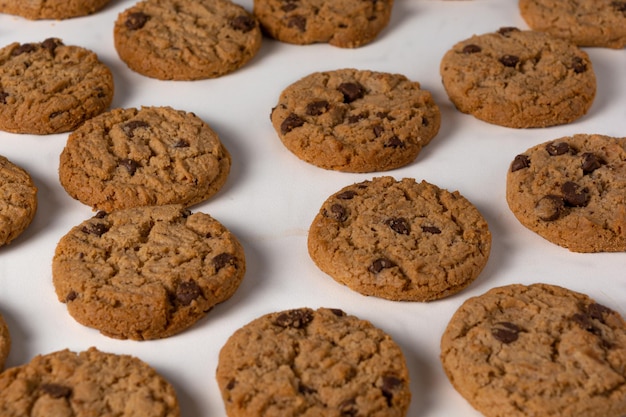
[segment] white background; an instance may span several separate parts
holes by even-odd
[[[505,25],[527,29],[514,0],[396,0],[389,27],[371,44],[352,50],[324,45],[296,46],[265,39],[258,55],[242,69],[218,79],[188,82],[152,80],[132,72],[120,61],[113,46],[113,24],[120,12],[134,4],[134,0],[113,0],[103,11],[91,16],[62,21],[32,21],[0,14],[0,44],[36,42],[52,37],[93,50],[112,69],[115,80],[113,107],[168,106],[196,113],[216,130],[233,157],[232,171],[224,188],[213,199],[192,208],[212,215],[237,235],[245,249],[248,271],[237,293],[184,333],[162,340],[138,342],[111,339],[75,322],[55,296],[51,278],[51,261],[57,241],[71,228],[94,214],[90,208],[70,198],[58,182],[58,160],[68,135],[29,136],[0,132],[0,153],[30,172],[39,190],[39,208],[33,223],[17,240],[0,249],[0,310],[9,325],[13,343],[7,366],[17,366],[40,354],[67,348],[77,351],[93,346],[105,351],[135,355],[155,367],[176,388],[184,417],[217,417],[226,416],[214,377],[219,349],[234,330],[265,313],[296,307],[335,307],[369,321],[389,333],[404,350],[410,370],[413,398],[408,415],[428,417],[479,416],[454,390],[444,375],[439,360],[439,339],[451,315],[466,298],[505,284],[543,282],[557,284],[588,294],[600,302],[626,315],[626,254],[575,254],[546,241],[521,226],[508,209],[505,199],[505,174],[512,158],[535,144],[577,133],[595,133],[626,137],[626,51],[596,48],[588,49],[598,78],[597,98],[586,116],[571,124],[554,128],[518,130],[488,124],[456,111],[447,98],[439,74],[440,58],[453,44],[472,35],[494,31]],[[312,72],[347,67],[402,73],[432,93],[443,114],[440,132],[411,165],[386,173],[397,178],[408,177],[426,180],[450,191],[457,190],[475,204],[488,221],[493,237],[493,248],[486,269],[468,289],[446,299],[429,303],[394,302],[363,296],[340,285],[317,269],[308,256],[306,245],[307,228],[324,200],[343,186],[382,174],[350,174],[324,170],[300,161],[283,146],[270,124],[269,115],[281,91],[289,84]],[[249,11],[253,0],[239,1]]]

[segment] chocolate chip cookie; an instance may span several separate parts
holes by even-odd
[[[16,15],[32,20],[49,19],[60,20],[89,15],[98,11],[108,4],[110,0],[30,0],[26,1],[14,0],[0,0],[0,13]]]
[[[451,383],[466,400],[486,417],[523,417],[532,416],[555,417],[623,417],[626,413],[626,323],[619,313],[594,301],[586,295],[565,288],[544,284],[512,285],[492,289],[484,294],[468,299],[453,315],[441,339],[441,362]]]
[[[46,416],[70,416],[74,417],[111,416],[127,417],[144,416],[179,417],[180,413],[178,400],[173,386],[150,366],[134,356],[102,352],[93,347],[85,351],[79,352],[64,350],[36,356],[29,363],[9,369],[0,375],[0,413],[3,417]]]
[[[267,314],[252,321],[236,331],[221,349],[216,375],[228,417],[295,416],[343,416],[400,417],[406,415],[410,400],[409,375],[404,356],[399,346],[382,330],[375,327],[369,322],[347,314],[341,310],[322,308],[317,309],[301,308]]]
[[[9,243],[21,234],[31,223],[36,213],[38,204],[37,195],[38,190],[31,177],[28,172],[13,163],[6,158],[0,155],[0,247]]]
[[[514,157],[507,174],[506,196],[509,207],[520,223],[549,241],[575,252],[626,252],[626,138],[614,138],[601,135],[579,134],[549,141],[535,146]]]
[[[438,299],[457,293],[474,281],[487,263],[491,246],[491,235],[487,223],[478,210],[457,191],[449,192],[425,181],[417,182],[410,177],[397,181],[391,177],[379,177],[345,187],[326,200],[310,226],[308,238],[308,252],[318,267],[337,281],[360,293],[392,300],[427,301]]]
[[[164,80],[195,80],[219,77],[240,68],[254,57],[260,48],[262,39],[260,26],[255,17],[241,6],[229,0],[145,0],[138,3],[119,14],[114,26],[114,43],[119,56],[132,70],[149,77]]]
[[[79,46],[64,45],[59,38],[49,38],[39,43],[13,43],[0,49],[0,130],[16,133],[41,134],[63,133],[73,130],[84,122],[108,109],[112,101],[114,90],[114,83],[111,71],[104,63],[100,61],[95,53]]]
[[[437,135],[440,125],[440,112],[430,93],[422,88],[418,82],[410,81],[404,75],[353,69],[338,70],[313,73],[291,84],[281,93],[278,103],[271,112],[271,121],[279,137],[286,147],[302,160],[325,169],[349,172],[363,172],[386,171],[404,166],[414,161],[420,151]]]
[[[203,317],[216,305],[230,298],[242,281],[246,267],[243,249],[234,234],[206,213],[193,213],[179,205],[142,207],[116,211],[108,214],[101,212],[70,230],[58,243],[52,263],[53,281],[58,299],[67,306],[69,312],[80,324],[98,329],[104,334],[113,338],[143,340],[168,337],[187,329]]]
[[[110,211],[138,206],[173,204],[193,205],[206,200],[218,192],[227,180],[231,164],[231,157],[217,135],[208,124],[192,113],[165,107],[141,107],[143,108],[114,109],[90,120],[70,135],[60,157],[59,176],[62,185],[70,196],[98,210]]]
[[[619,49],[626,47],[626,1],[606,0],[519,0],[519,9],[522,17],[533,30],[546,32],[560,38],[568,40],[580,46],[595,47],[605,47]]]
[[[596,79],[593,67],[588,55],[574,44],[543,32],[525,31],[505,26],[496,32],[473,36],[454,45],[443,57],[440,64],[440,72],[445,89],[451,101],[461,112],[470,114],[481,120],[498,125],[515,128],[545,127],[570,123],[585,115],[593,103],[596,92]]]
[[[1,314],[0,315],[0,374],[4,368],[5,362],[10,352],[11,344],[11,340],[9,331],[8,327]]]
[[[332,2],[321,0],[254,0],[254,13],[260,21],[265,32],[270,36],[282,42],[303,45],[317,43],[324,43],[343,48],[353,48],[362,46],[371,42],[387,27],[390,20],[394,0],[336,0]]]

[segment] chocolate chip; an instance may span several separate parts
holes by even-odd
[[[358,409],[357,404],[355,399],[349,399],[342,401],[338,406],[339,412],[341,417],[352,417],[357,415],[358,413]]]
[[[626,1],[613,1],[612,3],[611,1],[611,5],[617,12],[621,12],[625,14],[626,16]]]
[[[404,142],[394,135],[385,142],[384,147],[387,148],[395,148],[393,149],[399,148],[403,148],[406,146]]]
[[[343,83],[338,86],[337,90],[343,94],[344,99],[344,103],[350,103],[354,101],[363,97],[365,93],[365,90],[363,86],[356,82],[346,82],[348,83]]]
[[[135,174],[137,170],[140,166],[137,162],[131,159],[124,159],[119,162],[119,166],[120,166],[126,169],[127,171],[131,176]]]
[[[406,235],[410,235],[410,226],[408,222],[405,218],[390,218],[384,223],[387,225],[395,232],[399,234]]]
[[[42,42],[42,47],[46,49],[53,55],[57,47],[63,45],[63,44],[59,39],[53,38],[48,38]]]
[[[289,18],[287,22],[287,27],[291,28],[293,27],[297,28],[300,32],[304,32],[306,29],[306,25],[307,21],[305,17],[300,15],[294,15]]]
[[[382,395],[386,398],[388,406],[391,406],[392,404],[394,393],[397,389],[403,385],[403,381],[395,376],[383,376],[381,389]]]
[[[587,312],[591,318],[595,319],[605,324],[604,316],[615,313],[611,309],[607,307],[597,303],[592,303],[587,308]]]
[[[297,309],[295,310],[290,310],[279,314],[274,323],[275,325],[286,328],[290,328],[301,329],[306,327],[313,319],[313,314],[311,310],[305,309]]]
[[[198,285],[194,280],[190,280],[186,282],[181,282],[176,289],[176,299],[181,305],[187,306],[191,304],[193,300],[198,298],[203,295],[201,289]]]
[[[572,320],[581,328],[586,331],[592,334],[599,336],[601,335],[601,330],[594,324],[591,316],[586,313],[577,313],[572,316]]]
[[[530,166],[530,159],[528,156],[524,155],[517,155],[514,159],[511,165],[511,172],[514,172],[522,169],[527,168]]]
[[[504,66],[509,67],[516,67],[520,60],[518,56],[512,55],[503,55],[499,60]]]
[[[588,174],[594,171],[602,166],[603,160],[594,154],[592,153],[583,153],[582,156],[583,160],[581,164],[582,169],[584,174]]]
[[[469,44],[465,46],[464,46],[462,50],[462,53],[467,54],[471,54],[478,53],[482,51],[482,49],[480,46],[473,44]]]
[[[25,53],[29,53],[35,51],[36,49],[35,45],[28,43],[24,44],[22,44],[13,50],[11,53],[12,56],[17,56]]]
[[[294,113],[291,113],[281,124],[280,128],[283,135],[289,133],[294,129],[302,126],[305,122],[303,119]]]
[[[134,12],[129,14],[125,22],[125,26],[130,30],[137,30],[143,28],[146,23],[149,20],[150,16],[142,12]]]
[[[421,226],[422,231],[427,233],[434,234],[440,234],[441,232],[442,231],[438,228],[433,226]]]
[[[307,104],[305,112],[308,115],[312,116],[316,116],[320,115],[324,113],[329,110],[329,105],[328,101],[324,100],[318,100]]]
[[[499,322],[495,323],[491,330],[492,336],[497,340],[503,343],[508,344],[517,341],[521,330],[518,326],[512,323],[508,322]]]
[[[284,12],[289,12],[294,10],[299,7],[298,6],[296,3],[297,2],[285,2],[287,3],[281,6],[281,10]]]
[[[98,237],[100,237],[104,234],[109,230],[109,226],[105,224],[101,223],[88,223],[88,224],[84,226],[81,230],[85,233],[94,235]]]
[[[335,308],[331,308],[330,310],[334,315],[338,317],[342,317],[346,316],[346,314],[343,310]]]
[[[519,32],[520,30],[519,28],[515,27],[502,27],[496,32],[499,34],[504,36],[508,36],[510,33],[515,32]]]
[[[565,154],[569,152],[570,151],[570,147],[567,143],[563,142],[553,142],[546,145],[546,151],[552,156],[557,156]]]
[[[375,136],[375,137],[379,137],[383,134],[385,130],[383,126],[379,125],[374,125],[372,129]]]
[[[104,218],[108,215],[106,211],[100,210],[92,217],[98,219],[102,219]]]
[[[563,198],[559,196],[553,195],[548,195],[543,197],[536,203],[535,208],[535,212],[538,218],[544,221],[553,221],[558,219],[561,215],[564,209],[565,205]]]
[[[9,94],[3,91],[0,91],[0,103],[3,104],[7,104],[6,98],[9,97]]]
[[[236,379],[232,379],[227,383],[226,388],[228,390],[232,390],[237,384],[237,383]]]
[[[571,69],[576,73],[578,74],[583,73],[587,71],[587,65],[582,58],[578,57],[574,57],[572,61]]]
[[[383,269],[391,268],[397,265],[392,261],[386,258],[378,258],[369,266],[368,270],[373,273],[376,274],[380,273]]]
[[[190,144],[185,140],[181,139],[174,143],[173,146],[175,148],[186,148],[190,146]]]
[[[134,137],[134,133],[136,129],[143,128],[147,128],[150,126],[147,122],[140,120],[133,120],[129,122],[128,122],[121,126],[122,131],[123,131],[128,138],[130,138]]]
[[[65,301],[68,302],[74,301],[78,296],[78,294],[73,290],[71,290],[66,296]]]
[[[566,204],[576,207],[583,207],[587,205],[589,200],[589,193],[587,188],[582,188],[577,184],[571,181],[567,181],[561,186],[561,190]]]
[[[52,383],[43,383],[39,388],[46,394],[56,399],[63,398],[67,398],[71,396],[72,392],[71,388],[63,385]]]
[[[234,255],[227,253],[222,253],[212,258],[212,263],[216,271],[216,272],[227,266],[231,265],[232,266],[236,266],[237,259]]]
[[[332,204],[329,209],[330,210],[325,212],[326,216],[327,217],[335,220],[341,222],[345,222],[343,221],[347,220],[348,216],[346,209],[340,204]]]
[[[346,190],[336,195],[337,200],[338,199],[345,200],[350,200],[354,198],[357,194],[355,191],[351,190]]]
[[[250,31],[256,27],[256,20],[250,16],[246,15],[240,15],[231,20],[230,24],[233,29],[246,33]]]

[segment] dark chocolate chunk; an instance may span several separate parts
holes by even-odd
[[[297,329],[301,329],[306,327],[313,319],[313,314],[310,310],[306,309],[297,309],[293,310],[290,310],[279,314],[274,323],[275,325],[286,328],[288,327]]]
[[[518,340],[519,334],[521,330],[518,326],[512,323],[508,322],[499,322],[495,323],[491,330],[492,336],[497,340],[503,343],[507,344],[512,343]]]
[[[363,97],[365,93],[365,90],[363,86],[356,82],[346,82],[348,83],[343,83],[338,86],[337,90],[343,94],[344,99],[344,103],[350,103],[354,101]]]
[[[480,46],[473,44],[467,44],[469,45],[464,46],[462,50],[463,53],[466,54],[471,54],[478,53],[482,51],[482,49]]]
[[[578,74],[583,73],[587,71],[587,65],[582,58],[578,57],[574,57],[572,61],[571,69],[576,73]]]
[[[587,188],[582,188],[577,184],[571,181],[567,181],[561,186],[561,190],[566,204],[576,207],[583,207],[587,205],[589,200],[589,193]]]
[[[63,44],[59,39],[53,38],[48,38],[42,42],[42,47],[46,49],[53,55],[57,47],[63,45]]]
[[[13,50],[11,53],[12,56],[17,56],[25,53],[29,53],[35,51],[36,47],[33,44],[27,43],[23,44],[22,44]]]
[[[374,125],[372,129],[375,136],[375,137],[379,137],[383,134],[385,130],[383,126],[379,125]]]
[[[387,225],[395,232],[399,234],[408,235],[410,234],[410,226],[408,221],[404,218],[390,218],[384,223]]]
[[[607,307],[597,303],[593,303],[587,307],[587,312],[591,318],[598,320],[603,323],[605,323],[604,316],[615,313],[611,309]]]
[[[406,146],[404,142],[394,135],[385,142],[384,147],[387,148],[403,148]]]
[[[584,174],[588,174],[594,171],[602,166],[603,162],[601,158],[592,153],[587,152],[582,154],[583,162],[582,160],[581,167]]]
[[[302,126],[305,122],[303,119],[294,113],[291,113],[281,124],[280,128],[283,135],[289,133],[294,129]]]
[[[142,12],[134,12],[129,14],[125,22],[125,26],[130,30],[137,30],[143,28],[145,24],[146,24],[150,17],[146,14]]]
[[[122,131],[123,131],[128,138],[132,138],[134,135],[135,130],[139,129],[140,128],[147,128],[150,126],[147,122],[140,120],[133,120],[128,122],[121,126]]]
[[[546,151],[552,156],[557,156],[565,154],[569,152],[570,151],[570,147],[567,143],[563,142],[553,142],[546,145]]]
[[[92,217],[99,219],[102,219],[106,217],[108,215],[106,211],[100,210]]]
[[[335,308],[330,308],[332,309],[329,309],[334,315],[338,317],[342,317],[346,316],[346,314],[343,310]]]
[[[212,263],[215,268],[216,272],[229,265],[236,266],[237,259],[234,255],[227,253],[222,253],[212,258]]]
[[[336,195],[337,200],[338,199],[345,200],[350,200],[356,196],[357,194],[355,191],[351,190],[346,190]]]
[[[383,376],[381,389],[382,395],[386,398],[388,406],[392,406],[393,397],[394,395],[394,391],[403,385],[403,381],[397,377],[387,375],[389,376]]]
[[[84,226],[81,230],[85,233],[94,235],[100,237],[104,234],[109,230],[109,226],[105,224],[101,223],[88,223],[88,224]]]
[[[346,209],[340,204],[332,204],[329,209],[330,210],[325,212],[326,216],[340,222],[345,222],[343,221],[347,220],[348,216]]]
[[[519,154],[515,157],[511,165],[511,172],[513,172],[517,171],[521,169],[528,168],[530,165],[530,159],[528,156]]]
[[[66,296],[65,300],[66,302],[70,302],[76,299],[78,295],[74,290],[71,290]]]
[[[3,91],[0,91],[0,103],[3,104],[7,104],[6,98],[9,97],[9,94]]]
[[[626,1],[614,1],[610,3],[612,4],[611,5],[617,12],[621,12],[625,14],[625,18],[626,16]]]
[[[45,383],[40,385],[40,389],[46,394],[56,399],[63,398],[67,398],[71,396],[72,392],[71,388],[63,385],[52,383]]]
[[[392,261],[387,258],[378,258],[369,266],[368,270],[373,273],[375,274],[379,273],[384,269],[391,268],[397,265]]]
[[[594,335],[601,336],[601,330],[594,324],[591,316],[586,313],[577,313],[572,316],[572,320],[581,328]]]
[[[504,66],[509,67],[516,67],[520,60],[518,56],[512,55],[503,55],[499,60]]]
[[[562,197],[554,195],[548,195],[543,197],[536,203],[535,208],[535,212],[538,218],[544,221],[553,221],[558,219],[561,215],[565,207],[565,203]]]
[[[305,17],[300,15],[294,15],[289,18],[287,22],[287,27],[291,28],[293,27],[297,28],[300,32],[304,32],[306,29],[306,25],[307,21]]]
[[[438,228],[434,226],[421,226],[422,231],[427,233],[434,234],[440,234],[441,232],[442,231]]]
[[[499,34],[504,36],[508,36],[510,33],[515,32],[519,32],[520,30],[519,28],[515,27],[502,27],[496,32]]]
[[[306,107],[305,113],[308,115],[312,116],[316,116],[320,115],[324,113],[329,110],[329,105],[328,101],[324,100],[317,100],[319,101],[310,102]]]
[[[140,166],[137,162],[131,159],[124,159],[119,162],[119,166],[120,166],[126,169],[127,171],[131,176],[135,174],[137,170]]]
[[[190,144],[185,140],[181,139],[174,143],[173,146],[175,148],[186,148],[190,146]]]
[[[194,280],[190,280],[186,282],[181,282],[176,289],[176,300],[181,304],[185,306],[191,305],[192,301],[202,296],[202,290]]]
[[[246,33],[252,30],[256,27],[256,20],[248,15],[241,15],[234,18],[230,21],[230,26],[234,29]]]

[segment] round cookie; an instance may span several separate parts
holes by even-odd
[[[452,385],[469,403],[486,417],[522,417],[531,416],[554,417],[622,417],[626,414],[626,322],[618,313],[597,303],[585,295],[560,287],[544,284],[514,285],[495,288],[482,295],[468,299],[453,315],[441,339],[441,359],[443,367]]]
[[[142,207],[116,211],[109,214],[102,212],[74,227],[58,242],[52,264],[53,281],[58,299],[66,305],[71,316],[80,323],[113,338],[141,340],[164,338],[185,330],[202,318],[216,305],[230,298],[242,281],[246,268],[243,248],[234,235],[220,223],[207,214],[191,212],[179,205]]]
[[[256,319],[234,332],[220,351],[216,375],[228,417],[292,416],[342,416],[401,417],[406,415],[410,400],[409,375],[404,356],[399,346],[383,331],[375,327],[369,322],[347,314],[340,310],[323,308],[316,309],[302,308],[267,314]]]
[[[281,93],[278,103],[271,111],[271,121],[280,139],[289,150],[302,160],[326,169],[348,172],[363,172],[386,171],[407,165],[415,159],[423,147],[427,145],[438,132],[440,125],[440,111],[429,92],[420,88],[420,83],[408,80],[404,75],[353,69],[341,69],[336,71],[315,72],[291,84]]]
[[[445,89],[451,101],[460,111],[492,124],[515,128],[531,128],[567,124],[585,115],[593,103],[596,92],[596,78],[589,56],[574,44],[542,32],[524,31],[509,27],[502,28],[496,32],[473,36],[454,45],[443,57],[440,64],[440,72]]]
[[[138,206],[173,204],[193,205],[206,200],[219,191],[226,181],[230,171],[231,161],[230,155],[210,126],[192,113],[173,109],[169,107],[141,107],[143,108],[114,109],[90,120],[70,135],[60,157],[59,176],[61,184],[72,197],[98,210],[110,211]]]
[[[14,164],[6,158],[0,155],[0,247],[9,243],[23,232],[31,223],[37,210],[37,189],[30,175],[23,169]]]
[[[491,235],[487,223],[477,209],[457,191],[450,192],[423,181],[419,183],[409,177],[398,181],[391,177],[379,177],[345,187],[326,200],[310,226],[308,237],[308,250],[311,258],[320,269],[340,283],[360,293],[392,300],[415,301],[429,301],[455,294],[470,284],[480,273],[487,262],[491,247]]]
[[[138,3],[119,14],[114,27],[114,43],[119,56],[132,70],[149,77],[164,80],[195,80],[219,77],[240,68],[254,57],[260,49],[262,38],[260,26],[255,17],[241,6],[229,0],[145,0]]]
[[[0,13],[13,14],[33,20],[48,19],[60,20],[89,15],[98,11],[108,4],[110,0],[30,0],[26,1],[20,0],[0,0]]]
[[[506,184],[506,196],[509,207],[521,224],[551,242],[575,252],[626,252],[626,138],[616,138],[599,135],[578,134],[549,141],[535,146],[514,158],[508,170]]]
[[[320,0],[254,0],[253,10],[264,30],[268,35],[282,42],[301,45],[317,43],[327,43],[334,46],[344,48],[356,48],[372,42],[389,23],[393,5],[393,0],[378,0],[374,1],[352,0],[335,0],[331,2]]]
[[[79,353],[63,350],[36,356],[29,363],[9,369],[0,375],[0,414],[4,417],[25,417],[64,416],[81,417],[104,416],[130,417],[143,416],[180,417],[179,403],[173,386],[153,368],[134,356],[102,352],[93,347]]]
[[[593,47],[605,47],[619,49],[626,47],[626,1],[600,0],[519,0],[519,9],[522,17],[533,30],[545,32],[557,37],[568,40],[580,46]]]
[[[0,374],[4,368],[5,362],[10,352],[11,344],[11,340],[9,331],[8,327],[1,314],[0,315]]]
[[[40,43],[13,43],[0,49],[0,130],[16,133],[39,134],[48,134],[68,132],[74,129],[85,121],[105,111],[111,104],[114,91],[114,81],[110,69],[100,61],[94,52],[78,46],[66,46],[58,38],[50,38]]]

